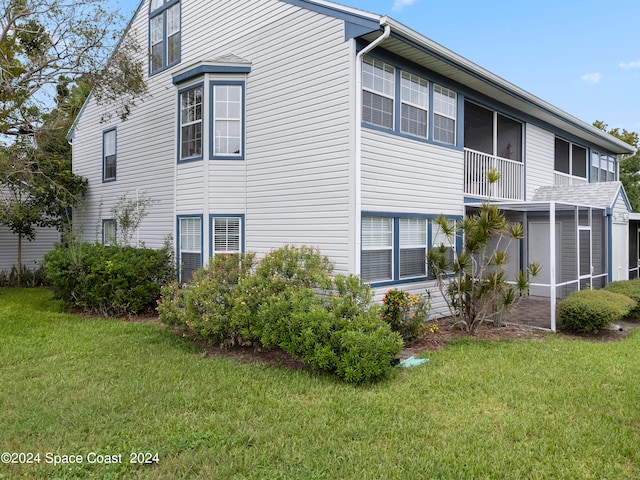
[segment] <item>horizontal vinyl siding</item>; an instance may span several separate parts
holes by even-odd
[[[149,94],[133,108],[128,119],[122,123],[116,116],[102,124],[100,117],[105,108],[96,105],[92,98],[86,106],[74,131],[73,148],[73,164],[74,172],[89,179],[89,190],[84,207],[76,212],[76,226],[82,230],[84,239],[91,241],[101,240],[101,218],[113,218],[111,210],[121,196],[126,194],[128,199],[134,200],[137,195],[152,199],[154,203],[150,206],[137,234],[133,236],[133,241],[139,240],[149,247],[161,247],[166,237],[174,234],[174,170],[176,159],[176,116],[177,112],[176,93],[169,72],[164,72],[147,79]],[[115,182],[102,183],[102,132],[109,127],[117,127],[117,178]],[[140,12],[133,20],[130,30],[136,37],[141,49],[137,54],[143,63],[143,69],[147,69],[148,19],[148,2],[141,6]]]
[[[36,268],[40,265],[45,254],[53,248],[55,243],[60,241],[60,235],[57,229],[36,227],[35,231],[36,235],[35,240],[31,242],[23,238],[22,243],[22,264],[30,269]],[[0,272],[4,272],[9,273],[13,266],[17,265],[18,247],[18,237],[14,234],[5,226],[0,226]]]
[[[555,145],[555,136],[551,133],[531,124],[527,124],[526,129],[526,197],[528,201],[533,197],[537,188],[541,186],[545,186],[554,185],[554,167]]]
[[[364,211],[372,211],[410,213],[428,213],[454,215],[463,215],[463,155],[461,151],[440,147],[369,129],[363,127],[362,162],[362,207]]]

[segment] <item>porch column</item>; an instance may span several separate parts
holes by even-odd
[[[556,214],[555,209],[555,202],[551,201],[549,209],[549,220],[550,224],[549,228],[550,236],[549,240],[550,250],[550,308],[551,330],[556,333],[556,236],[555,232],[556,228],[555,221]]]

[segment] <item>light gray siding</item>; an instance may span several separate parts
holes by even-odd
[[[526,180],[525,191],[527,200],[531,200],[533,197],[537,188],[541,186],[554,185],[554,167],[555,145],[555,135],[532,124],[526,124]]]
[[[368,129],[363,127],[362,164],[362,207],[364,211],[375,211],[384,212],[462,215],[464,211],[463,204],[463,152]]]
[[[42,260],[45,254],[53,248],[55,243],[60,241],[60,235],[57,229],[36,227],[36,239],[31,242],[25,239],[22,240],[22,264],[31,270],[41,265]],[[10,272],[13,266],[17,265],[18,243],[18,238],[6,226],[0,226],[0,271]]]
[[[91,102],[85,110],[75,133],[74,166],[75,172],[90,179],[90,191],[84,217],[84,238],[97,239],[101,228],[100,219],[110,217],[109,211],[119,196],[143,191],[156,201],[140,230],[140,236],[148,246],[160,246],[166,234],[175,234],[175,219],[178,214],[202,214],[204,218],[204,253],[208,253],[209,233],[207,229],[209,214],[245,214],[246,249],[263,253],[285,244],[304,244],[318,247],[336,263],[336,271],[347,272],[354,256],[350,234],[350,187],[353,178],[349,170],[352,108],[353,42],[345,42],[343,21],[276,0],[250,0],[239,2],[182,0],[182,40],[180,64],[147,79],[150,96],[134,110],[126,123],[113,122],[117,127],[117,181],[102,184],[102,130],[112,125],[99,123],[100,110]],[[224,78],[246,80],[245,131],[245,161],[208,160],[208,119],[203,123],[205,160],[177,164],[177,117],[178,87],[172,83],[172,74],[200,62],[229,54],[251,61],[251,73],[245,76],[204,75],[189,82],[204,82],[205,102],[208,102],[208,80]],[[148,41],[148,2],[144,2],[132,24],[131,30],[145,48]]]

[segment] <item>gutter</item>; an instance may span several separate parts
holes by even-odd
[[[354,189],[355,195],[355,241],[354,272],[357,276],[361,274],[361,252],[362,242],[361,238],[362,188],[361,182],[362,176],[361,168],[362,164],[362,62],[363,56],[375,48],[390,36],[391,31],[391,27],[388,22],[388,17],[380,17],[380,25],[384,30],[382,34],[359,52],[357,53],[355,65],[356,69],[355,94],[355,170],[354,181],[355,185]]]

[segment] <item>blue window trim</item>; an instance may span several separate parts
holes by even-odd
[[[167,45],[168,43],[167,32],[166,11],[176,4],[181,4],[181,0],[164,0],[163,5],[152,11],[151,8],[151,2],[149,2],[149,15],[148,22],[149,26],[148,31],[148,49],[149,53],[148,74],[150,77],[164,71],[181,62],[182,26],[182,10],[180,5],[180,47],[177,60],[169,64],[166,63],[167,59]],[[151,19],[161,15],[162,15],[163,31],[163,52],[162,67],[152,71],[151,40]]]
[[[114,218],[103,218],[102,221],[102,244],[106,246],[105,239],[105,224],[110,223],[114,223],[114,235],[117,236],[117,225]],[[114,240],[116,240],[115,237]]]
[[[401,218],[418,218],[428,220],[427,225],[427,252],[433,247],[432,242],[432,220],[440,216],[437,214],[431,214],[387,212],[379,212],[363,211],[360,217],[378,217],[391,218],[393,222],[393,279],[374,282],[364,282],[373,288],[429,281],[435,278],[430,275],[401,279],[399,270],[400,266],[399,222]],[[462,245],[462,235],[456,234],[456,251],[461,251]],[[459,222],[463,219],[463,215],[447,215],[445,218]],[[362,263],[362,248],[360,254]]]
[[[180,234],[180,223],[181,219],[197,218],[200,220],[201,230],[201,240],[201,249],[200,253],[201,257],[201,267],[203,266],[204,254],[204,235],[203,229],[204,225],[203,218],[204,218],[203,214],[180,214],[176,216],[176,263],[177,273],[179,277],[181,267],[180,262],[181,255]]]
[[[117,127],[110,127],[102,131],[102,182],[105,183],[115,182],[117,179],[117,166],[118,160],[117,137]],[[108,177],[110,178],[105,177],[105,171],[106,167],[105,162],[105,144],[104,140],[107,133],[111,132],[111,131],[115,132],[115,141],[116,163],[116,175],[113,177]]]
[[[208,117],[209,123],[209,158],[212,160],[245,160],[245,81],[241,80],[215,80],[209,82],[209,113]],[[242,101],[241,110],[241,147],[240,145],[241,153],[238,155],[215,155],[214,134],[215,115],[214,102],[214,87],[217,85],[237,85],[241,86],[241,97]]]
[[[177,164],[203,160],[204,156],[204,120],[206,117],[205,102],[206,104],[204,82],[199,82],[201,83],[193,84],[178,90],[178,100],[177,105],[178,113],[177,117],[178,121],[178,130],[177,134],[178,138],[177,145]],[[203,136],[201,140],[201,154],[198,156],[190,157],[183,159],[181,157],[181,136],[182,132],[181,123],[181,95],[185,92],[196,89],[196,88],[200,88],[202,92],[201,121],[201,132]]]
[[[203,64],[195,67],[187,71],[177,74],[173,76],[173,83],[178,84],[189,80],[195,77],[204,75],[205,74],[247,74],[251,72],[251,65],[248,64],[244,66],[240,65]]]
[[[240,252],[245,253],[245,214],[216,214],[214,213],[209,215],[209,258],[213,258],[215,253],[214,250],[214,218],[240,218]]]
[[[409,67],[405,64],[396,62],[387,55],[381,55],[376,52],[368,52],[367,56],[384,62],[395,68],[394,117],[394,127],[390,129],[361,121],[361,127],[381,132],[385,132],[400,137],[427,144],[435,145],[460,151],[464,151],[463,121],[459,120],[464,116],[464,96],[458,89],[439,77],[435,77],[424,71]],[[427,110],[428,120],[427,118],[428,127],[427,138],[409,134],[401,131],[401,80],[402,70],[420,77],[428,82],[429,105]],[[433,100],[435,84],[452,91],[456,93],[455,145],[433,140],[434,116]],[[362,90],[358,93],[362,96]]]

